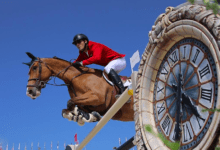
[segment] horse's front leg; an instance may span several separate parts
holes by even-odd
[[[73,121],[77,122],[80,126],[83,126],[85,123],[86,122],[81,119],[83,118],[81,118],[77,115],[76,115],[71,111],[67,109],[63,109],[62,111],[62,115],[63,117],[68,119],[69,121]],[[77,109],[77,106],[76,107]]]
[[[101,105],[105,103],[105,97],[101,98],[98,97],[97,94],[92,91],[89,91],[85,93],[72,99],[69,100],[71,101],[67,103],[71,103],[77,105],[83,105],[96,106]]]
[[[77,122],[80,126],[83,126],[85,122],[95,122],[100,120],[101,119],[101,115],[98,113],[94,111],[91,113],[87,113],[80,109],[76,106],[75,105],[74,110],[71,111],[67,109],[63,109],[62,114],[63,117],[68,119],[69,121],[73,121]]]
[[[101,118],[100,114],[96,112],[88,113],[84,111],[83,110],[78,108],[76,105],[80,106],[81,105],[91,105],[95,106],[103,104],[105,102],[103,97],[103,100],[100,100],[96,94],[93,93],[95,92],[90,91],[86,92],[86,93],[69,100],[67,105],[67,109],[65,109],[62,111],[62,115],[65,119],[66,118],[71,121],[71,120],[75,121],[80,125],[84,125],[84,122],[92,122],[99,121]]]

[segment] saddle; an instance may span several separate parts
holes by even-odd
[[[114,87],[113,96],[115,97],[119,92],[119,88],[116,86],[114,86],[114,83],[109,79],[108,75],[104,70],[103,72],[103,76],[107,83],[108,83],[112,86]],[[131,77],[123,76],[119,76],[121,79],[125,88],[125,89],[130,85],[132,84]],[[130,99],[126,102],[129,103],[130,103],[131,99]],[[118,98],[117,96],[116,99]]]

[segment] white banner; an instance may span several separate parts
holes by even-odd
[[[132,56],[130,59],[130,63],[132,72],[133,72],[133,69],[136,64],[140,61],[139,51],[137,50]]]

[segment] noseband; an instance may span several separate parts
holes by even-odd
[[[42,66],[41,63],[44,63],[46,67],[50,70],[46,63],[44,62],[39,58],[36,59],[39,59],[35,61],[38,62],[39,62],[39,74],[38,78],[33,78],[28,80],[28,82],[34,80],[36,81],[34,85],[27,85],[27,87],[36,87],[38,89],[43,88],[47,85],[45,84],[50,80],[46,81],[41,81]]]

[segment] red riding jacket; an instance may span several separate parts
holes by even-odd
[[[89,41],[88,46],[88,56],[85,52],[81,52],[78,57],[74,62],[78,61],[82,61],[82,63],[83,65],[96,64],[103,66],[105,66],[111,61],[118,58],[125,57],[125,55],[124,54],[120,54],[114,51],[108,47],[102,44],[91,41]]]

